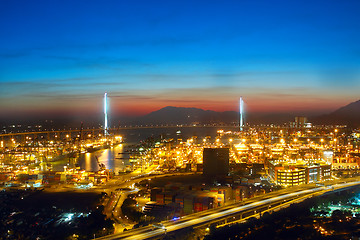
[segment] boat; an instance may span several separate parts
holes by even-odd
[[[87,148],[86,149],[87,152],[90,153],[100,150],[110,148],[110,145],[108,144],[103,144],[105,145],[101,145],[94,147],[95,146],[90,146]]]

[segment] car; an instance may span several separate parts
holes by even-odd
[[[165,226],[163,224],[159,223],[156,223],[152,225],[152,230],[159,229],[165,229],[166,230]]]

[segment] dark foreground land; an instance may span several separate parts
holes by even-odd
[[[102,195],[94,193],[80,192],[50,192],[35,190],[13,190],[9,191],[2,191],[0,194],[0,213],[1,217],[0,230],[0,239],[89,239],[98,236],[108,234],[113,232],[113,225],[111,221],[105,219],[105,215],[101,214],[103,209],[99,203],[102,199]]]

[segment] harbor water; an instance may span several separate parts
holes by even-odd
[[[116,134],[122,135],[125,142],[107,149],[103,149],[90,153],[83,153],[75,160],[77,165],[79,165],[81,169],[88,171],[95,171],[99,170],[99,164],[105,164],[106,169],[110,169],[115,172],[122,171],[126,168],[126,165],[130,165],[128,150],[146,139],[151,138],[155,140],[168,139],[173,138],[171,139],[178,140],[180,139],[185,140],[195,135],[200,143],[204,137],[209,137],[212,139],[216,137],[217,131],[222,128],[216,127],[200,127],[184,128],[178,127],[180,128],[158,128],[121,130]],[[237,131],[236,127],[228,128],[222,130],[226,131]]]

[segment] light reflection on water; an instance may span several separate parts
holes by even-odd
[[[127,155],[123,153],[124,149],[123,143],[114,147],[107,149],[100,150],[92,153],[88,153],[82,154],[79,158],[77,162],[78,165],[79,163],[80,168],[85,170],[88,171],[98,171],[99,169],[99,165],[96,159],[96,157],[97,157],[100,164],[104,164],[106,168],[107,169],[111,169],[115,172],[122,171],[125,167],[125,166],[128,162]],[[121,158],[126,158],[124,159],[119,159]]]
[[[91,153],[86,153],[85,156],[85,167],[83,168],[87,169],[91,169]]]
[[[134,144],[138,144],[139,142],[148,138],[160,139],[161,138],[172,138],[176,140],[181,139],[185,140],[193,136],[197,136],[200,142],[206,136],[215,137],[217,130],[222,129],[225,131],[231,130],[236,132],[237,128],[235,127],[222,128],[216,127],[204,127],[184,128],[178,127],[180,128],[156,128],[128,130],[121,130],[115,134],[123,135],[125,143],[116,146],[109,149],[105,149],[101,150],[91,153],[81,154],[77,162],[81,169],[85,169],[87,171],[99,171],[99,166],[96,160],[96,156],[98,158],[99,162],[105,165],[106,169],[110,169],[116,172],[121,171],[127,166],[125,165],[130,165],[128,157],[130,156],[124,153],[124,147]]]

